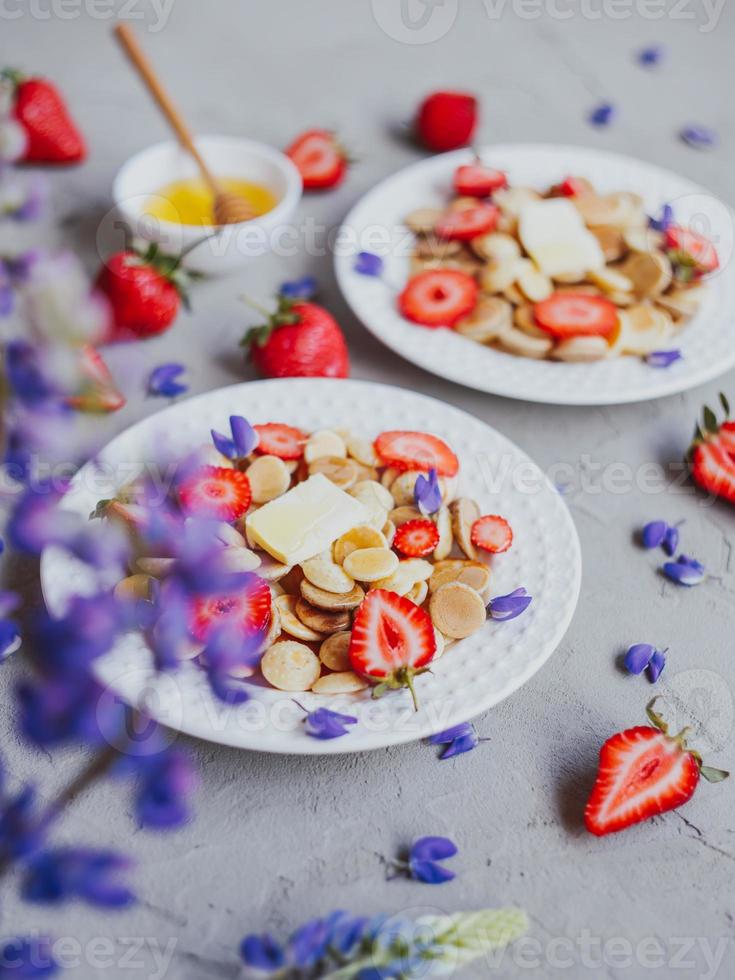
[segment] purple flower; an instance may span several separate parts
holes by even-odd
[[[355,256],[354,269],[358,274],[370,277],[381,277],[384,267],[384,260],[379,255],[365,251],[362,251]]]
[[[278,290],[279,295],[294,301],[307,301],[312,299],[315,295],[317,291],[317,282],[315,278],[311,276],[305,276],[298,280],[286,282],[282,283]]]
[[[639,643],[630,647],[626,654],[624,661],[625,669],[630,673],[638,675],[646,671],[651,683],[655,683],[663,670],[666,662],[665,651],[661,651],[649,644]]]
[[[308,713],[304,721],[306,735],[322,740],[330,740],[348,734],[348,726],[356,724],[358,719],[349,715],[339,713],[326,708],[320,708]]]
[[[115,877],[119,871],[127,869],[130,863],[127,858],[113,852],[67,847],[42,852],[32,859],[27,868],[22,885],[22,897],[28,901],[47,904],[58,904],[71,899],[80,899],[91,905],[103,908],[125,908],[135,903],[135,896],[126,886],[117,882]]]
[[[211,429],[211,436],[216,449],[225,456],[232,460],[245,458],[251,454],[259,443],[259,435],[246,419],[240,416],[230,416],[231,439]]]
[[[682,586],[692,587],[701,584],[704,580],[706,576],[705,567],[700,562],[685,555],[681,555],[675,562],[668,562],[663,565],[662,571],[669,579]]]
[[[38,557],[46,546],[59,543],[77,530],[82,523],[71,513],[58,510],[58,504],[64,492],[60,488],[38,482],[33,488],[27,490],[16,503],[6,529],[6,537],[11,546],[20,552]]]
[[[425,517],[435,513],[442,507],[442,497],[436,469],[431,468],[427,476],[420,474],[417,478],[414,487],[414,498],[417,507]]]
[[[245,937],[240,945],[240,954],[245,964],[253,969],[268,973],[276,972],[286,965],[286,956],[282,947],[268,932],[260,935],[252,934]]]
[[[260,661],[264,643],[264,632],[245,632],[239,622],[225,620],[212,630],[202,656],[213,692],[222,701],[229,704],[241,704],[248,700],[249,694],[243,686],[233,684],[230,678],[232,669],[245,666],[256,667]]]
[[[645,363],[652,367],[664,369],[669,367],[676,362],[683,358],[681,350],[677,349],[668,350],[654,351],[645,356]]]
[[[56,671],[40,679],[22,682],[18,687],[17,693],[20,709],[20,727],[24,736],[36,745],[46,748],[78,741],[101,745],[109,734],[121,731],[126,711],[120,702],[109,700],[105,704],[105,714],[103,719],[98,710],[105,691],[88,671],[71,668],[68,673]],[[100,729],[100,720],[104,720],[104,734]],[[44,649],[41,654],[49,653]]]
[[[189,758],[181,749],[168,748],[158,755],[141,757],[140,762],[141,775],[140,784],[136,792],[135,806],[138,820],[141,826],[156,829],[166,829],[180,826],[189,819],[190,814],[187,799],[195,788],[197,780]]]
[[[188,392],[188,385],[180,381],[176,380],[186,369],[184,365],[176,363],[167,363],[159,366],[152,371],[147,382],[147,393],[152,396],[173,398]]]
[[[697,124],[693,124],[685,127],[680,131],[680,138],[689,146],[696,149],[705,150],[715,148],[719,143],[719,137],[716,131],[709,127]]]
[[[105,297],[91,289],[82,265],[72,253],[66,252],[56,255],[33,253],[30,260],[23,261],[21,296],[24,313],[31,335],[41,342],[70,344],[93,343],[106,333],[110,315],[109,304]],[[15,275],[20,278],[21,274],[17,269]]]
[[[424,837],[415,841],[410,848],[408,866],[410,876],[416,880],[429,884],[439,884],[452,880],[455,876],[454,872],[441,866],[438,862],[454,856],[458,853],[457,847],[450,839],[442,837]]]
[[[10,940],[0,947],[0,980],[38,980],[56,975],[59,971],[59,966],[54,960],[51,952],[52,944],[49,938],[36,936],[31,938],[18,938]]]
[[[658,218],[654,217],[649,218],[649,227],[654,231],[663,233],[675,223],[674,209],[670,204],[666,203],[662,208]]]
[[[13,859],[24,858],[36,851],[43,844],[44,830],[40,825],[36,809],[36,791],[32,785],[24,785],[15,796],[9,796],[1,784],[0,787],[0,857]],[[0,778],[5,774],[0,773]]]
[[[53,617],[46,610],[38,615],[32,627],[32,635],[38,650],[42,652],[44,670],[51,671],[78,673],[111,648],[120,630],[126,626],[125,611],[111,594],[103,593],[93,596],[74,596],[61,617]]]
[[[638,63],[643,67],[648,68],[657,67],[661,62],[666,54],[665,49],[661,44],[648,46],[639,51],[637,57]]]
[[[23,404],[30,407],[37,406],[61,394],[60,389],[49,376],[48,368],[39,349],[26,341],[18,340],[7,343],[5,349],[5,366],[8,380],[14,396]]]
[[[7,619],[0,619],[0,665],[13,653],[19,648],[21,639],[19,627],[13,620]]]
[[[39,174],[23,174],[16,169],[0,166],[0,218],[4,217],[19,222],[28,222],[37,220],[42,216],[47,196],[47,185],[44,177]]]
[[[521,587],[506,595],[491,599],[488,605],[488,611],[491,618],[497,621],[505,621],[513,619],[521,615],[533,601],[525,588]]]
[[[616,112],[615,107],[610,103],[602,103],[593,110],[588,117],[590,124],[596,127],[602,128],[606,127],[612,122]]]
[[[428,741],[430,745],[442,745],[447,746],[440,755],[440,759],[444,760],[470,751],[477,747],[479,739],[473,725],[468,722],[464,722],[444,731],[435,734],[429,737]]]
[[[660,520],[656,520],[646,524],[642,530],[641,539],[644,548],[648,549],[652,549],[660,546],[664,540],[668,527],[667,522]]]
[[[674,526],[669,526],[666,531],[662,544],[663,549],[668,556],[673,557],[677,550],[679,542],[680,534],[678,527]]]

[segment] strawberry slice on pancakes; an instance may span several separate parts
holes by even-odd
[[[509,550],[513,541],[513,533],[510,524],[502,517],[498,515],[487,515],[480,518],[473,523],[471,530],[471,541],[474,546],[487,552],[499,554]]]
[[[436,525],[429,519],[415,519],[403,523],[396,531],[393,541],[393,547],[407,557],[421,558],[431,554],[439,544],[440,536]]]
[[[250,483],[246,474],[231,468],[211,466],[204,466],[189,474],[178,487],[179,500],[185,512],[202,517],[226,521],[235,521],[247,511],[252,499]]]
[[[500,218],[500,209],[492,203],[479,203],[473,206],[446,210],[437,222],[435,228],[436,235],[444,240],[467,241],[484,234],[494,231]]]
[[[387,691],[407,687],[410,691],[417,711],[418,703],[414,687],[414,678],[427,670],[436,653],[436,640],[431,619],[427,613],[408,599],[381,588],[370,591],[358,610],[353,623],[349,651],[349,658],[353,670],[375,684],[374,696],[379,696]]]
[[[429,327],[451,327],[474,310],[479,296],[479,287],[472,277],[458,270],[442,268],[424,271],[411,278],[406,285],[398,298],[398,308],[402,316],[411,321]]]
[[[253,427],[259,436],[259,443],[256,450],[259,454],[276,456],[283,460],[298,460],[303,456],[304,448],[308,436],[297,428],[281,423],[267,423]]]
[[[389,430],[381,433],[375,441],[374,448],[384,465],[404,471],[408,470],[427,471],[435,469],[438,476],[452,477],[459,471],[459,459],[445,442],[432,434],[418,431]]]
[[[583,293],[566,292],[555,293],[547,299],[536,304],[534,308],[535,323],[542,329],[557,339],[562,339],[579,336],[596,336],[609,337],[618,326],[618,309],[611,301],[601,297],[588,295]]]
[[[454,187],[457,194],[463,196],[483,198],[487,197],[495,191],[506,187],[508,183],[507,175],[503,172],[487,166],[479,161],[475,163],[458,167],[454,176]]]
[[[190,624],[190,632],[197,641],[206,643],[215,629],[226,623],[233,623],[241,626],[244,634],[265,633],[270,622],[272,601],[271,592],[267,582],[253,573],[245,573],[243,583],[235,593],[219,596],[208,596],[195,599],[192,606]]]

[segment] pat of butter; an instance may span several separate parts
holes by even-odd
[[[338,537],[357,525],[369,522],[369,514],[362,503],[339,488],[322,474],[315,474],[284,494],[261,507],[246,518],[246,529],[251,539],[277,560],[288,565],[295,565],[315,556],[331,546]]]
[[[542,272],[549,276],[582,273],[604,267],[605,259],[599,241],[586,227],[578,210],[570,201],[560,198],[529,203],[522,209],[519,221],[519,236],[525,249]]]

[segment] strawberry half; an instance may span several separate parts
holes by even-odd
[[[353,623],[349,651],[349,657],[353,670],[377,684],[373,693],[376,697],[388,691],[407,687],[410,691],[417,711],[418,705],[413,680],[427,669],[436,652],[436,640],[431,619],[427,613],[408,599],[382,588],[370,591],[358,610]]]
[[[716,271],[720,265],[718,253],[713,243],[704,236],[680,226],[673,225],[668,227],[665,233],[665,247],[674,268],[676,278],[680,281],[691,281],[700,279]]]
[[[618,309],[612,302],[601,297],[578,293],[555,293],[547,299],[534,305],[534,315],[536,323],[539,327],[555,337],[561,339],[578,336],[610,336],[618,325]]]
[[[81,379],[80,391],[66,399],[67,404],[76,410],[87,413],[102,414],[117,411],[126,404],[126,399],[116,386],[108,367],[99,352],[89,344],[81,347],[79,368]]]
[[[21,161],[26,163],[71,164],[82,162],[88,155],[84,139],[71,116],[64,100],[55,85],[46,79],[35,77],[27,78],[17,70],[9,69],[1,73],[2,78],[7,80],[15,87],[13,113],[25,131],[27,139],[26,149]]]
[[[393,547],[408,557],[424,557],[432,553],[439,543],[439,533],[435,524],[427,519],[416,519],[407,521],[398,528],[393,539]]]
[[[500,211],[495,205],[488,203],[479,203],[475,206],[446,210],[435,226],[435,234],[444,240],[469,241],[478,236],[491,232],[496,228],[500,215]]]
[[[499,554],[509,550],[513,541],[513,534],[511,526],[505,519],[497,515],[488,515],[481,517],[473,523],[471,530],[471,541],[474,546],[491,553]]]
[[[251,502],[252,497],[250,483],[246,474],[237,470],[225,467],[206,466],[196,470],[182,481],[178,488],[178,497],[185,512],[209,518],[233,522],[246,512]]]
[[[374,446],[376,452],[386,466],[394,467],[400,470],[416,470],[426,472],[433,468],[439,476],[453,477],[459,470],[459,462],[456,456],[445,442],[432,434],[416,431],[389,430],[380,434],[375,441]]]
[[[253,427],[258,434],[259,442],[255,452],[262,455],[272,455],[284,460],[297,460],[303,456],[304,448],[308,436],[297,428],[280,423],[267,423]]]
[[[340,145],[333,132],[322,129],[313,129],[301,134],[284,152],[295,164],[301,175],[305,190],[319,190],[331,188],[342,182],[346,173],[349,160],[344,150]]]
[[[473,311],[477,303],[480,288],[472,277],[458,270],[440,268],[427,270],[411,278],[406,285],[398,298],[398,308],[402,316],[411,321],[427,327],[451,327]]]
[[[438,91],[428,96],[419,107],[415,125],[417,138],[428,148],[436,152],[444,152],[464,146],[471,142],[478,118],[478,101],[473,95],[455,91]]]
[[[694,481],[709,493],[735,504],[735,423],[727,420],[720,424],[715,414],[709,407],[705,407],[702,425],[696,425],[694,441],[690,448],[687,458]],[[729,405],[726,397],[721,393],[720,400],[726,414],[729,415]]]
[[[506,187],[508,183],[507,175],[503,172],[487,166],[479,162],[458,167],[454,176],[454,189],[458,195],[482,198],[488,197],[495,191]]]
[[[229,595],[201,597],[194,601],[191,612],[190,631],[197,641],[206,642],[214,628],[228,621],[233,621],[242,625],[243,631],[248,633],[265,632],[270,621],[272,600],[270,589],[267,582],[253,573],[246,573],[243,584],[237,592]]]
[[[687,728],[676,736],[670,736],[662,718],[652,710],[655,699],[646,707],[651,726],[639,726],[614,735],[603,746],[600,753],[600,765],[595,785],[585,810],[584,819],[587,830],[598,836],[620,831],[634,824],[677,808],[692,798],[701,776],[714,783],[728,777],[726,772],[704,766],[699,754],[688,749],[685,739]]]

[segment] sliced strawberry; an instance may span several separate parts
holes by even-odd
[[[435,228],[435,232],[438,237],[449,240],[467,241],[479,236],[493,231],[497,225],[500,215],[500,211],[495,205],[488,203],[479,203],[475,206],[447,210],[437,222]]]
[[[710,274],[718,269],[720,264],[717,251],[713,243],[704,236],[683,227],[672,225],[665,231],[665,246],[669,253],[673,263],[683,271],[689,269],[694,279]]]
[[[435,524],[427,519],[417,519],[407,521],[398,528],[393,539],[393,546],[404,555],[408,557],[423,557],[432,553],[439,543],[439,533]]]
[[[702,442],[694,446],[691,456],[691,470],[692,476],[696,483],[711,494],[715,495],[735,504],[735,461],[730,454],[733,450],[725,447],[719,439]]]
[[[264,632],[267,628],[270,620],[272,600],[268,582],[253,573],[248,573],[242,587],[235,593],[229,595],[201,597],[194,601],[191,613],[190,631],[197,641],[206,642],[215,626],[231,621],[241,624],[245,632]]]
[[[381,589],[370,591],[358,610],[353,623],[349,651],[349,659],[354,670],[379,685],[378,691],[408,687],[412,695],[415,707],[418,708],[413,682],[414,677],[423,672],[436,653],[436,640],[431,619],[427,613],[408,599],[393,592]]]
[[[89,413],[105,413],[117,411],[126,404],[126,399],[116,386],[108,367],[101,355],[93,346],[86,344],[81,348],[79,369],[80,377],[80,390],[66,399],[68,405],[79,411]]]
[[[511,547],[513,540],[513,533],[510,525],[503,517],[496,515],[487,515],[481,517],[473,523],[471,530],[471,542],[476,547],[491,553],[503,553]]]
[[[588,188],[586,184],[578,178],[574,177],[568,177],[563,181],[552,188],[552,192],[553,196],[578,197],[588,192]]]
[[[725,451],[735,456],[735,422],[727,421],[721,425],[719,435],[719,441]]]
[[[472,277],[461,271],[439,268],[424,271],[411,278],[398,298],[399,312],[407,319],[425,326],[434,327],[450,327],[470,313],[475,308],[479,293],[478,285]]]
[[[390,430],[380,434],[374,442],[375,450],[385,465],[395,467],[400,470],[412,470],[427,471],[434,468],[439,476],[453,476],[459,471],[459,461],[448,445],[436,436],[424,432],[412,431]]]
[[[508,183],[507,174],[478,162],[473,164],[457,167],[454,178],[454,187],[457,194],[464,196],[471,196],[481,198],[487,197],[496,190],[506,187]]]
[[[578,336],[599,336],[608,337],[618,325],[618,309],[611,301],[600,297],[581,293],[565,292],[554,294],[547,299],[536,304],[534,308],[535,321],[539,327],[559,339]]]
[[[234,521],[246,512],[252,499],[250,483],[246,474],[232,468],[208,466],[196,470],[183,480],[178,489],[179,498],[184,511],[204,517],[227,521]]]
[[[294,162],[302,177],[304,189],[309,190],[327,189],[335,186],[343,180],[347,169],[348,159],[332,131],[320,129],[314,129],[301,134],[288,148],[285,153]]]
[[[276,456],[284,460],[297,460],[303,456],[304,446],[307,439],[306,434],[297,428],[281,423],[268,423],[254,426],[255,431],[259,434],[259,443],[256,450],[259,454]]]

